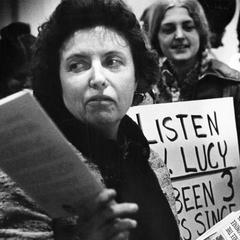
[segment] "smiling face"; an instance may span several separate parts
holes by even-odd
[[[197,60],[197,56],[200,46],[200,38],[194,22],[190,16],[186,8],[177,6],[167,10],[163,19],[160,25],[158,36],[160,47],[164,55],[174,64],[185,63],[192,62]]]
[[[124,38],[114,31],[104,27],[95,27],[95,28],[80,30],[76,32],[68,39],[64,43],[60,50],[60,76],[63,93],[64,102],[69,111],[78,119],[83,122],[91,124],[98,128],[106,131],[110,131],[110,135],[116,135],[117,130],[121,120],[131,105],[133,98],[134,91],[136,86],[134,65],[130,47]]]

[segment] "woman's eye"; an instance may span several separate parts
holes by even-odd
[[[104,66],[108,67],[109,68],[116,69],[120,68],[123,64],[123,61],[119,58],[107,58],[104,62]]]
[[[188,32],[193,30],[194,28],[195,30],[195,25],[191,24],[186,24],[188,25],[184,25],[183,27],[185,31],[189,31]]]
[[[171,26],[164,26],[161,28],[161,32],[165,34],[170,34],[174,32],[175,31],[175,27]]]
[[[68,69],[69,67],[69,71],[76,73],[84,71],[90,68],[90,64],[84,61],[80,61],[78,62],[74,62],[70,63]]]

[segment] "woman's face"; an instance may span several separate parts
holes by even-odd
[[[165,15],[162,22],[161,22],[159,31],[158,36],[160,47],[164,55],[174,64],[192,61],[192,60],[196,60],[200,45],[200,38],[194,22],[190,16],[187,9],[183,7],[173,7],[166,11]]]
[[[120,35],[116,32],[110,29],[99,26],[93,28],[76,31],[70,38],[65,41],[60,50],[60,77],[63,93],[64,102],[69,111],[78,119],[83,122],[92,124],[97,127],[114,127],[118,126],[121,120],[131,105],[136,84],[135,77],[135,72],[133,60],[130,48],[128,42]]]

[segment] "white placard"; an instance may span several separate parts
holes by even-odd
[[[152,149],[158,152],[167,165],[169,169],[175,193],[177,210],[180,222],[180,228],[183,239],[195,239],[228,214],[233,211],[240,209],[240,185],[239,154],[233,104],[233,98],[217,98],[213,99],[159,104],[132,107],[127,114],[139,124],[148,140]]]

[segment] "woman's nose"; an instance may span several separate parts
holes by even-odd
[[[99,64],[93,64],[92,67],[92,72],[89,84],[91,85],[89,86],[95,89],[102,90],[106,88],[108,84],[107,80],[105,76],[103,67]]]
[[[183,29],[181,27],[177,27],[175,34],[175,38],[177,39],[185,37],[184,36]]]

